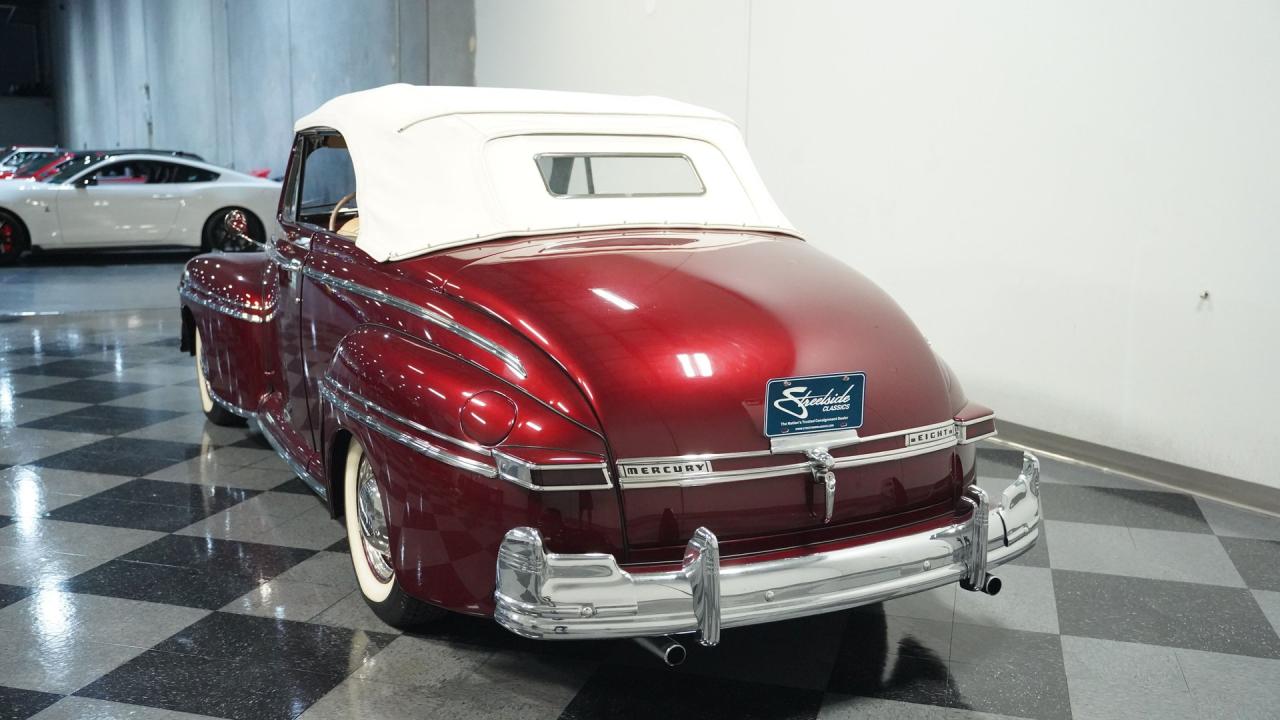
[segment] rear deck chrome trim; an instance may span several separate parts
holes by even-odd
[[[427,321],[473,344],[499,359],[522,380],[528,375],[517,355],[498,343],[462,324],[437,312],[394,296],[384,291],[327,273],[307,265],[303,270],[304,275],[324,285],[348,291],[367,298],[393,307]]]
[[[650,479],[634,476],[628,477],[625,471],[626,466],[720,460],[735,458],[763,457],[781,453],[802,453],[809,449],[824,447],[840,447],[888,439],[957,426],[953,420],[928,425],[853,439],[844,430],[833,433],[816,433],[803,442],[788,443],[781,449],[717,454],[713,453],[681,456],[619,459],[619,483],[625,488],[687,487],[809,473],[812,469],[809,462],[791,463],[754,468],[675,474],[671,474]],[[835,458],[834,468],[839,469],[909,458],[957,446],[960,442],[957,433],[935,440],[883,451]],[[823,444],[824,440],[836,442],[829,446]]]

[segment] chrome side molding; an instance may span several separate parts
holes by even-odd
[[[237,319],[252,323],[264,323],[273,319],[277,310],[277,305],[273,303],[266,307],[254,304],[244,303],[208,296],[192,287],[184,276],[183,282],[179,286],[179,293],[182,298],[196,304]]]
[[[322,383],[320,388],[321,396],[344,414],[371,429],[426,456],[451,466],[489,478],[497,478],[497,471],[493,465],[450,452],[439,446],[395,428],[374,415],[369,410],[376,408],[381,411],[380,407],[361,397],[363,408],[342,397],[327,383]]]
[[[327,273],[311,266],[305,266],[303,270],[304,275],[322,284],[350,292],[390,306],[429,322],[473,344],[499,359],[521,379],[527,378],[527,373],[517,355],[494,341],[464,325],[435,311],[394,296],[387,292]]]
[[[603,463],[582,463],[555,465],[534,464],[478,444],[435,430],[373,402],[327,376],[319,383],[321,396],[348,417],[385,436],[428,457],[462,470],[487,478],[496,478],[528,490],[542,492],[607,490],[613,487],[607,466]],[[549,469],[592,469],[601,471],[602,482],[590,485],[543,486],[532,483],[531,471]],[[468,457],[446,448],[445,443],[469,451],[489,459],[493,462]],[[415,435],[396,427],[392,422],[421,434]]]

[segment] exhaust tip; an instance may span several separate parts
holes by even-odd
[[[993,596],[997,595],[1000,591],[1002,587],[1002,581],[997,577],[993,576],[989,576],[985,585],[982,590],[986,594]]]
[[[687,651],[683,645],[674,642],[667,650],[664,657],[664,661],[668,667],[677,667],[683,664],[687,657]]]
[[[654,638],[644,637],[632,638],[642,647],[662,660],[666,666],[674,668],[679,666],[687,659],[687,650],[681,643],[670,637],[658,637]]]

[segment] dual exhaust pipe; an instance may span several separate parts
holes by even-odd
[[[642,648],[662,660],[667,667],[675,668],[683,664],[687,657],[687,650],[680,642],[669,636],[637,637],[632,639]],[[1001,591],[1002,583],[998,577],[987,575],[984,579],[981,587],[975,587],[966,580],[962,580],[960,584],[966,590],[982,592],[991,596],[997,595]]]
[[[635,642],[647,651],[661,659],[667,667],[679,667],[687,657],[687,650],[681,643],[669,636],[660,636],[658,637],[641,637],[633,638]]]

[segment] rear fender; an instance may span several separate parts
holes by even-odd
[[[384,485],[393,554],[403,589],[418,597],[461,612],[486,613],[492,612],[493,566],[502,537],[513,527],[528,526],[540,529],[549,547],[559,552],[623,552],[621,517],[615,488],[552,491],[531,489],[498,476],[493,451],[556,454],[608,462],[602,436],[564,417],[479,367],[385,326],[362,325],[343,338],[321,383],[321,411],[326,448],[337,448],[348,435],[359,439]],[[469,437],[460,418],[464,406],[479,392],[502,394],[515,409],[509,435],[490,445]],[[342,493],[338,459],[330,453],[332,495],[338,503]]]

